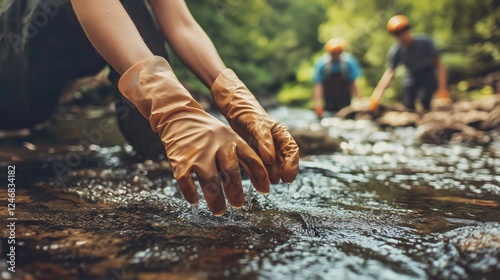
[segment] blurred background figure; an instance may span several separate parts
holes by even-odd
[[[387,30],[396,38],[397,42],[393,44],[389,51],[387,68],[375,89],[370,100],[370,110],[376,110],[377,109],[383,94],[393,78],[397,67],[402,63],[406,68],[406,73],[403,82],[403,105],[410,110],[415,110],[415,102],[418,96],[424,112],[429,110],[432,97],[435,91],[438,90],[438,97],[449,99],[449,94],[447,90],[447,75],[445,67],[440,58],[439,53],[434,44],[430,39],[424,36],[413,36],[409,19],[403,15],[395,15],[387,22]]]
[[[342,38],[331,38],[325,45],[326,54],[322,56],[315,62],[314,69],[314,75],[313,79],[315,84],[314,91],[314,105],[316,114],[319,119],[323,118],[325,110],[332,115],[351,104],[351,96],[359,97],[359,93],[356,84],[356,80],[362,73],[358,62],[354,56],[346,52],[346,41]]]

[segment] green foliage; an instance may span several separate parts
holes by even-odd
[[[282,104],[293,107],[313,108],[313,96],[312,83],[301,83],[297,84],[286,84],[282,89],[277,96],[277,100]]]
[[[317,38],[318,26],[326,17],[323,11],[326,0],[295,1],[283,0],[255,0],[251,1],[237,0],[219,0],[197,1],[192,0],[187,2],[191,12],[213,41],[226,65],[234,70],[247,85],[251,89],[257,93],[274,92],[287,82],[295,79],[295,72],[299,64],[321,46]],[[176,63],[176,71],[183,82],[197,86],[201,86],[187,70]]]
[[[326,12],[328,20],[319,26],[319,40],[323,43],[332,37],[344,37],[349,43],[348,50],[357,57],[364,71],[365,77],[359,80],[360,93],[364,96],[370,95],[380,78],[385,68],[389,48],[395,41],[393,37],[386,32],[386,24],[388,19],[398,13],[404,13],[411,19],[413,33],[417,34],[422,33],[432,38],[441,53],[449,74],[449,79],[452,83],[500,69],[500,5],[498,0],[464,0],[460,1],[450,0],[443,0],[439,1],[431,0],[416,1],[410,0],[359,0],[355,1],[347,0],[337,0],[332,2]],[[385,93],[383,103],[400,98],[401,78],[403,72],[399,69],[396,79]],[[297,80],[300,88],[304,87],[303,69],[299,68],[297,72]],[[304,64],[310,66],[323,51],[320,47],[315,54]],[[474,91],[471,95],[479,95],[491,93],[491,88],[486,88]],[[292,85],[288,84],[285,92],[291,92]]]
[[[330,37],[345,37],[349,43],[348,49],[359,61],[363,69],[364,75],[359,81],[358,87],[363,96],[369,96],[380,78],[385,68],[389,48],[396,40],[386,32],[386,21],[395,14],[404,13],[409,16],[414,34],[423,33],[432,38],[441,53],[452,83],[500,69],[500,9],[498,0],[423,0],[419,1],[409,0],[311,0],[307,1],[297,0],[210,0],[202,1],[188,0],[187,3],[194,16],[212,39],[227,66],[233,68],[243,81],[257,94],[280,92],[278,99],[286,104],[307,105],[313,91],[312,76],[312,64],[323,52],[323,45]],[[193,87],[205,90],[203,85],[186,69],[182,67],[178,60],[174,59],[174,67],[181,81]],[[385,101],[400,97],[401,71],[384,96]]]
[[[480,88],[470,89],[470,84],[466,81],[462,81],[456,84],[454,92],[456,97],[460,99],[475,100],[480,99],[487,96],[490,96],[495,93],[493,87],[488,85],[479,87]]]
[[[437,1],[429,0],[417,1],[403,0],[409,7],[411,19],[415,22],[415,28],[432,35],[437,45],[444,51],[444,56],[451,55],[455,57],[463,57],[463,62],[459,65],[453,64],[448,67],[452,73],[451,78],[455,81],[478,74],[483,74],[499,68],[500,62],[500,31],[498,27],[500,23],[500,3],[495,0],[481,0],[477,1],[469,0],[456,1],[450,0]]]

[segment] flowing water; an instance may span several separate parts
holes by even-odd
[[[1,140],[0,160],[2,185],[7,181],[7,165],[16,164],[16,273],[8,273],[7,254],[9,230],[1,226],[0,279],[305,279],[500,279],[500,133],[492,132],[495,140],[490,146],[444,145],[419,145],[416,141],[419,129],[405,128],[382,131],[369,121],[325,119],[319,125],[312,112],[280,108],[271,113],[292,128],[328,129],[331,136],[344,138],[341,151],[335,153],[302,157],[298,178],[291,184],[273,185],[270,196],[265,197],[252,190],[248,178],[244,178],[247,203],[242,209],[229,211],[222,217],[213,217],[203,201],[195,208],[184,201],[165,164],[138,160],[130,146],[124,144],[117,133],[108,132],[97,144],[88,145],[78,140],[82,126],[90,126],[105,115],[83,122],[81,118],[60,120],[57,126],[24,139],[14,138]],[[7,191],[2,187],[0,218],[7,224]]]

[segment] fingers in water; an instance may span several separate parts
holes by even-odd
[[[224,194],[222,188],[222,183],[214,163],[204,167],[199,166],[195,166],[194,171],[196,174],[204,195],[206,201],[208,206],[212,213],[216,216],[222,216],[226,210],[226,206]]]
[[[279,161],[280,169],[280,175],[281,179],[285,182],[290,183],[294,181],[298,173],[299,161],[299,150],[298,146],[293,138],[284,125],[278,122],[272,127],[272,135],[276,145],[278,147],[279,153],[277,156],[277,160]]]
[[[270,183],[268,174],[261,159],[258,156],[247,144],[242,141],[237,148],[237,154],[239,162],[250,177],[251,181],[255,187],[258,192],[264,194],[268,194],[270,189]]]
[[[238,158],[236,153],[237,147],[236,145],[230,145],[226,149],[222,149],[217,152],[217,159],[219,170],[220,177],[222,181],[222,185],[227,199],[229,203],[232,207],[239,208],[243,206],[245,201],[244,194],[242,186],[241,177]]]
[[[206,201],[208,206],[212,213],[216,216],[221,216],[225,213],[226,209],[226,205],[224,195],[223,193],[220,179],[218,177],[214,177],[208,180],[202,179],[199,178],[200,184]]]
[[[179,170],[179,168],[175,168],[177,169],[174,169],[174,176],[178,182],[179,186],[180,189],[185,199],[191,204],[197,204],[199,201],[199,196],[197,191],[196,186],[191,175],[191,172],[188,170]]]

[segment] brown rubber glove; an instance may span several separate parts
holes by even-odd
[[[378,110],[380,104],[380,100],[378,98],[371,96],[373,97],[370,97],[368,109],[370,110],[368,111],[374,112]]]
[[[153,130],[158,133],[165,147],[167,156],[172,166],[174,175],[184,196],[189,203],[194,204],[198,203],[199,197],[192,176],[192,172],[196,173],[208,205],[213,214],[217,216],[224,214],[226,207],[223,190],[230,204],[234,207],[241,207],[244,203],[244,196],[238,162],[243,166],[257,190],[262,193],[269,193],[269,179],[263,163],[256,153],[229,127],[206,112],[191,96],[178,80],[167,62],[164,58],[155,56],[135,64],[122,75],[118,85],[120,92],[136,106],[143,116],[149,120]]]
[[[315,112],[318,119],[321,120],[323,118],[324,114],[324,110],[322,106],[321,105],[317,105],[316,107],[315,105]]]
[[[299,150],[296,143],[285,127],[279,122],[271,118],[249,90],[231,69],[225,69],[219,75],[214,82],[211,88],[211,92],[214,100],[221,113],[224,115],[233,129],[258,152],[265,163],[272,183],[278,183],[281,177],[282,181],[290,183],[296,178],[298,172],[299,158]]]

